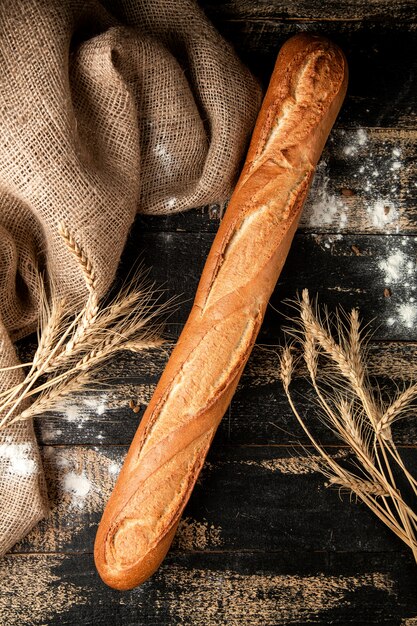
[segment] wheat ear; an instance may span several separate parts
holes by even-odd
[[[309,292],[305,289],[298,304],[300,315],[293,329],[289,329],[289,335],[301,342],[303,356],[311,383],[316,395],[321,418],[342,441],[353,457],[352,465],[353,471],[330,456],[314,436],[296,407],[291,394],[291,385],[293,378],[293,347],[286,346],[282,351],[280,363],[280,376],[291,408],[311,443],[322,458],[320,469],[328,479],[328,484],[350,492],[363,502],[403,541],[410,547],[417,563],[417,514],[405,500],[394,477],[394,466],[401,471],[406,481],[417,496],[417,482],[406,467],[394,443],[390,427],[394,421],[404,416],[417,396],[417,384],[412,385],[400,394],[383,410],[381,400],[372,389],[367,372],[358,311],[353,310],[347,318],[347,324],[341,324],[342,313],[337,313],[333,324],[327,312],[323,318],[318,308],[310,303]]]
[[[32,361],[24,365],[30,367],[23,381],[0,394],[0,428],[51,410],[67,395],[78,392],[87,385],[97,384],[97,375],[100,369],[117,351],[126,350],[137,352],[161,345],[163,341],[159,336],[161,329],[160,316],[175,308],[175,298],[163,303],[154,296],[154,285],[143,279],[133,278],[128,286],[124,287],[109,304],[100,305],[96,273],[87,253],[66,226],[61,223],[59,231],[79,267],[84,279],[88,296],[84,305],[78,313],[72,315],[65,301],[58,297],[52,285],[49,298],[42,283],[40,290],[41,298],[41,326],[38,335],[38,346]],[[35,401],[29,406],[24,406],[29,399]]]

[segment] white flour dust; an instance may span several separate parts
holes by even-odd
[[[417,319],[417,307],[415,303],[411,301],[407,303],[403,303],[399,305],[398,310],[400,319],[403,325],[407,328],[412,329],[414,326]]]
[[[303,224],[316,228],[333,228],[338,232],[349,228],[351,216],[354,215],[355,223],[352,227],[358,228],[358,222],[361,228],[389,232],[399,232],[400,212],[398,206],[398,199],[401,194],[400,175],[403,167],[402,152],[399,147],[395,147],[387,154],[374,154],[372,145],[366,132],[362,127],[354,131],[337,131],[330,136],[329,145],[325,152],[326,156],[319,162],[304,213]],[[339,156],[349,165],[355,189],[338,188],[333,184],[336,179],[328,165],[330,150],[333,156]],[[387,191],[387,181],[390,187]]]
[[[368,143],[368,138],[367,134],[365,130],[361,128],[359,128],[349,142],[345,145],[343,149],[343,153],[347,156],[354,156],[359,152],[360,148]]]
[[[100,416],[104,414],[107,408],[107,395],[103,394],[98,397],[92,396],[83,398],[84,405],[91,409],[96,415]]]
[[[381,229],[390,224],[397,222],[399,217],[399,212],[392,202],[387,200],[386,201],[380,199],[375,201],[375,203],[371,205],[367,208],[367,212],[372,223],[376,228]]]
[[[174,197],[170,197],[166,202],[166,207],[169,209],[173,209],[177,203],[177,199]]]
[[[94,418],[94,416],[101,416],[105,414],[108,406],[108,398],[106,394],[97,395],[91,395],[80,398],[79,403],[71,402],[63,402],[56,406],[56,410],[61,413],[64,419],[68,422],[73,423],[80,429],[84,426],[85,423]]]
[[[392,251],[387,258],[383,259],[379,262],[379,267],[384,273],[384,279],[388,286],[402,281],[406,269],[407,257],[401,249],[397,249]]]
[[[8,436],[5,440],[6,442],[0,444],[0,467],[4,467],[5,474],[11,476],[18,476],[22,477],[36,474],[38,471],[38,466],[34,456],[34,451],[32,445],[28,443],[12,443],[12,438]]]
[[[416,285],[417,267],[417,263],[414,251],[409,249],[410,242],[407,238],[403,238],[399,247],[397,242],[396,246],[389,250],[385,258],[381,259],[378,263],[379,270],[383,273],[384,285],[389,290],[390,298],[386,305],[390,307],[390,313],[386,321],[386,325],[391,328],[396,327],[408,329],[413,329],[417,321]]]
[[[109,475],[110,474],[115,476],[118,475],[121,469],[121,465],[117,463],[111,463],[108,468]]]
[[[86,497],[89,493],[92,487],[91,483],[84,472],[78,473],[72,471],[65,474],[62,487],[65,492],[71,495],[72,499],[72,505],[82,509]]]
[[[348,208],[341,198],[329,191],[330,178],[327,168],[327,162],[323,159],[317,166],[309,197],[306,203],[303,221],[307,222],[308,226],[317,227],[336,225],[341,231],[347,223],[347,212]]]
[[[78,421],[83,418],[82,417],[79,407],[76,405],[66,404],[59,407],[58,406],[58,410],[62,411],[67,421],[72,422]]]
[[[123,462],[122,458],[109,457],[97,448],[87,448],[83,446],[63,447],[45,447],[43,451],[45,472],[53,483],[58,505],[58,514],[67,520],[69,511],[73,511],[75,520],[78,513],[83,514],[87,512],[102,512],[105,503],[112,491]]]

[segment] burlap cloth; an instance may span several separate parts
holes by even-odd
[[[12,342],[34,330],[38,321],[39,298],[37,276],[41,270],[76,307],[81,306],[86,295],[83,276],[58,233],[57,224],[64,220],[91,258],[103,294],[111,284],[130,227],[137,211],[152,214],[163,214],[223,200],[229,196],[260,101],[259,87],[192,0],[122,0],[100,4],[92,0],[1,0],[0,11],[0,366],[18,363]],[[48,511],[45,481],[32,423],[23,421],[0,432],[0,555],[26,534]],[[19,382],[20,369],[0,372],[0,390]]]

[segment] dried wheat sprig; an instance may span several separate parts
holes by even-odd
[[[157,310],[144,317],[137,313],[135,319],[129,321],[123,320],[113,327],[99,334],[92,346],[87,343],[85,351],[80,354],[80,358],[74,362],[69,360],[68,367],[62,371],[56,373],[52,378],[32,388],[37,378],[33,378],[24,391],[24,398],[29,398],[42,392],[46,393],[48,389],[59,385],[67,379],[71,379],[89,370],[95,370],[118,351],[127,350],[138,352],[161,345],[162,340],[156,336],[157,327],[145,330],[150,325],[153,318],[157,315]],[[6,423],[11,424],[12,409],[0,421],[0,426]]]
[[[385,429],[390,427],[391,424],[402,415],[404,415],[404,411],[417,397],[417,382],[406,389],[400,394],[396,398],[385,411],[381,417],[381,419],[377,426],[377,432],[380,433]]]
[[[74,256],[80,268],[83,273],[87,289],[93,293],[97,293],[97,277],[92,262],[85,251],[76,240],[72,232],[68,228],[65,223],[61,222],[58,226],[58,231],[66,244],[68,249]]]
[[[32,361],[24,365],[30,366],[30,370],[26,375],[25,379],[0,393],[0,398],[4,398],[3,402],[0,406],[1,411],[15,401],[15,399],[20,397],[22,390],[38,367],[39,363],[43,360],[47,343],[50,343],[56,335],[61,322],[61,309],[63,305],[62,300],[58,299],[51,307],[47,298],[43,281],[39,274],[38,281],[40,300],[40,324],[45,329],[43,334],[38,329],[38,346]]]
[[[49,363],[61,349],[67,338],[73,331],[78,321],[83,315],[82,310],[65,329],[62,334],[51,349],[42,362],[34,361],[31,368],[23,381],[10,389],[4,392],[5,396],[0,395],[5,398],[0,406],[0,414],[6,411],[0,421],[0,428],[7,426],[13,414],[18,408],[21,402],[29,395],[29,391],[33,388],[37,380],[44,375],[45,370]]]
[[[303,354],[306,365],[311,377],[315,379],[316,378],[318,362],[318,351],[316,348],[316,343],[314,337],[311,333],[306,333],[305,340],[303,346]]]
[[[136,341],[127,342],[123,344],[122,350],[128,351],[136,353],[142,352],[145,349],[149,349],[159,347],[163,345],[164,341],[163,339],[157,337],[156,339],[150,340],[144,346],[144,342]]]
[[[389,497],[390,494],[380,485],[369,480],[362,479],[351,477],[347,477],[344,479],[339,476],[331,476],[327,485],[325,486],[338,486],[343,488],[352,493],[362,493],[382,497],[382,496]]]
[[[329,327],[329,318],[327,315],[323,324],[318,316],[316,316],[312,308],[309,297],[308,290],[304,289],[302,295],[300,306],[301,317],[306,333],[311,333],[319,344],[331,359],[338,367],[341,374],[346,378],[353,390],[359,398],[365,409],[370,422],[375,426],[380,420],[381,416],[381,412],[364,382],[352,364],[349,358],[349,354],[344,350],[342,346],[335,341],[331,334]]]
[[[362,360],[361,353],[361,348],[362,342],[361,338],[359,314],[357,309],[352,309],[350,316],[350,320],[348,340],[348,359],[350,360],[352,368],[355,373],[356,378],[360,385],[363,385],[365,381],[365,371]]]
[[[65,350],[60,352],[43,371],[47,373],[64,367],[68,367],[71,362],[77,359],[80,354],[99,344],[100,335],[107,337],[109,333],[123,335],[129,330],[129,335],[132,336],[146,326],[151,324],[153,319],[162,312],[167,313],[173,308],[174,299],[155,307],[156,300],[152,301],[152,285],[143,284],[138,287],[136,291],[119,294],[113,302],[99,311],[94,320],[88,327],[84,327],[82,337],[78,335],[78,340],[67,344]],[[157,327],[153,331],[158,332]]]
[[[175,298],[161,304],[158,297],[154,297],[153,285],[133,278],[129,286],[123,288],[112,302],[100,308],[96,274],[88,256],[65,225],[60,225],[60,233],[81,268],[89,295],[82,309],[73,317],[52,288],[51,304],[42,285],[40,290],[41,296],[41,326],[38,336],[38,346],[32,362],[27,364],[30,368],[23,381],[0,394],[0,428],[22,419],[28,419],[34,415],[51,410],[64,396],[82,389],[91,380],[94,373],[118,350],[128,350],[136,352],[161,345],[162,341],[157,335],[160,330],[159,315],[174,310]],[[23,408],[23,400],[36,398],[32,405]],[[45,374],[50,375],[45,381]]]
[[[56,375],[51,379],[39,385],[34,389],[28,390],[26,397],[31,397],[47,390],[72,377],[76,377],[84,372],[94,371],[98,371],[98,367],[102,365],[118,351],[123,350],[131,350],[131,346],[134,343],[136,352],[160,346],[163,340],[157,338],[153,338],[138,340],[136,342],[129,342],[126,344],[113,335],[109,335],[102,343],[91,350],[70,368]],[[129,346],[126,349],[125,345]]]
[[[82,271],[89,294],[82,316],[76,330],[65,346],[65,352],[70,353],[75,345],[83,340],[84,337],[94,323],[99,310],[98,283],[96,274],[93,265],[85,251],[77,242],[74,236],[64,223],[61,223],[58,228],[60,234],[69,250],[75,258]]]
[[[75,376],[63,379],[61,384],[55,384],[39,395],[31,405],[13,418],[10,423],[29,419],[42,413],[53,411],[60,402],[67,396],[80,391],[93,381],[91,371],[82,371]]]
[[[372,456],[367,439],[364,434],[365,425],[360,420],[359,416],[352,411],[353,401],[348,402],[345,398],[341,398],[336,404],[336,411],[338,412],[334,414],[339,416],[338,423],[338,432],[345,442],[353,448],[358,455],[363,456],[367,460],[371,460]]]
[[[301,341],[304,359],[312,385],[316,393],[325,423],[341,438],[356,460],[351,463],[359,470],[357,476],[341,465],[317,441],[296,408],[291,393],[292,370],[289,366],[291,353],[287,346],[282,352],[280,364],[282,381],[291,409],[311,442],[322,458],[324,464],[320,469],[328,478],[328,484],[347,490],[363,502],[401,539],[410,547],[417,562],[417,514],[404,499],[394,477],[392,462],[397,465],[417,497],[417,481],[407,469],[393,441],[390,426],[397,419],[402,418],[417,395],[417,385],[413,385],[404,391],[383,411],[381,397],[376,398],[370,384],[363,355],[362,336],[358,312],[354,309],[350,315],[343,318],[341,313],[335,314],[332,324],[328,313],[322,318],[317,306],[311,304],[307,290],[304,290],[299,304],[300,318],[295,330],[291,329],[289,334]],[[318,383],[322,359],[332,366],[331,374],[324,373],[324,386]]]
[[[70,377],[83,370],[95,368],[110,357],[118,350],[128,350],[138,352],[142,350],[161,345],[162,341],[155,334],[161,329],[157,326],[151,326],[152,320],[164,310],[169,310],[173,305],[173,301],[171,300],[145,316],[141,316],[141,310],[134,312],[134,317],[129,316],[120,320],[110,328],[100,328],[96,335],[94,341],[83,343],[83,350],[77,352],[79,358],[74,360],[74,355],[67,359],[64,370],[56,373],[53,377],[45,382],[34,387],[37,380],[41,375],[50,370],[48,363],[26,379],[26,385],[23,392],[26,399],[59,383],[66,378]],[[21,395],[19,397],[0,422],[0,426],[10,422],[10,418],[17,402],[21,400]],[[9,406],[10,402],[5,401],[2,405],[3,410]],[[146,330],[149,326],[150,330]]]
[[[45,358],[50,351],[50,346],[54,344],[61,331],[66,316],[65,315],[66,304],[64,298],[53,298],[51,304],[50,303],[45,290],[45,284],[43,278],[39,275],[39,281],[40,322],[38,330],[38,344],[37,349],[33,358],[32,367],[37,368],[39,364],[43,362]]]
[[[290,346],[286,345],[283,349],[279,357],[280,361],[279,374],[284,387],[285,391],[287,391],[291,383],[294,364],[293,358]]]

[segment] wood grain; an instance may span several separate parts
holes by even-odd
[[[291,309],[283,303],[287,298],[292,299],[308,285],[311,295],[316,295],[332,309],[338,304],[348,310],[357,306],[366,322],[376,319],[372,328],[376,339],[413,340],[415,336],[413,323],[402,318],[403,306],[409,304],[414,311],[417,240],[415,236],[403,237],[396,235],[363,235],[303,234],[296,235],[285,266],[271,300],[272,307],[267,315],[258,340],[259,343],[278,343],[280,325]],[[180,295],[184,304],[170,318],[169,332],[175,337],[186,320],[198,282],[199,276],[213,238],[210,233],[144,233],[142,237],[143,255],[146,265],[153,266],[152,275],[158,283],[168,285],[167,296]],[[391,264],[399,254],[399,273],[393,276],[386,270],[387,263]],[[391,297],[384,296],[386,287],[390,289]]]
[[[62,405],[61,411],[56,411],[37,419],[36,426],[39,439],[43,444],[129,445],[167,359],[167,352],[160,350],[153,350],[141,355],[123,353],[106,368],[106,376],[110,387],[72,397]],[[230,443],[242,445],[287,445],[308,444],[307,439],[290,410],[278,376],[278,357],[276,348],[256,345],[230,407],[220,425],[214,444],[220,446]],[[375,382],[394,398],[398,387],[417,379],[417,343],[375,342],[369,345],[369,371]],[[294,386],[298,405],[302,413],[313,421],[315,411],[314,395],[309,385],[303,378],[306,372],[301,369],[296,372]],[[417,421],[411,417],[397,424],[394,431],[396,441],[404,445],[417,445]],[[339,443],[328,429],[318,423],[317,432],[322,441],[332,445]],[[129,406],[130,400],[140,405],[138,413],[134,413]]]
[[[0,597],[0,614],[8,626],[19,626],[23,623],[61,625],[87,624],[97,626],[183,624],[188,626],[247,625],[279,626],[286,624],[347,624],[407,625],[407,621],[417,614],[416,586],[413,566],[409,557],[401,552],[393,555],[387,560],[386,555],[366,552],[329,555],[325,553],[270,553],[244,552],[232,553],[205,553],[169,554],[157,574],[141,587],[122,594],[106,587],[99,579],[94,567],[92,555],[8,555],[0,564],[0,576],[7,592]]]
[[[260,80],[266,86],[279,49],[287,38],[303,30],[327,36],[344,50],[348,61],[350,76],[347,98],[339,117],[338,124],[348,127],[383,127],[416,128],[416,102],[417,94],[414,88],[417,66],[415,51],[416,5],[410,1],[410,21],[397,20],[394,16],[399,3],[395,2],[385,9],[385,20],[370,20],[361,18],[350,21],[329,19],[305,18],[301,21],[285,21],[275,10],[275,3],[270,3],[271,11],[270,16],[252,18],[236,13],[231,18],[218,13],[208,12],[216,26],[233,45],[241,58]],[[328,4],[316,2],[316,8],[321,11]],[[368,7],[376,7],[379,3],[369,2]]]
[[[298,21],[304,19],[321,21],[325,20],[334,21],[338,20],[349,21],[369,20],[369,19],[385,21],[388,13],[393,20],[409,21],[413,22],[417,20],[417,9],[414,0],[396,0],[392,2],[385,0],[374,0],[370,2],[366,0],[329,0],[325,3],[315,0],[293,0],[291,3],[279,0],[227,0],[206,0],[202,3],[205,10],[213,19],[214,15],[223,22],[227,20],[261,20],[265,19],[284,20],[294,20]]]
[[[417,594],[415,566],[409,553],[364,507],[327,488],[302,446],[307,442],[288,407],[277,376],[276,349],[289,308],[284,301],[306,286],[331,308],[358,306],[375,333],[369,348],[369,368],[374,380],[388,392],[417,377],[417,339],[415,321],[402,315],[404,306],[414,307],[417,249],[416,133],[417,129],[416,54],[417,7],[414,0],[331,0],[325,3],[314,0],[207,0],[200,4],[265,87],[280,47],[289,36],[301,31],[319,32],[330,37],[345,50],[351,71],[348,96],[324,153],[304,217],[260,335],[237,392],[215,438],[213,448],[182,521],[175,544],[159,572],[141,588],[121,594],[103,586],[93,566],[92,545],[97,522],[131,440],[190,307],[201,270],[225,206],[215,205],[168,217],[138,216],[119,269],[121,279],[143,258],[157,284],[168,286],[167,296],[181,293],[181,305],[166,327],[171,344],[142,355],[120,354],[101,374],[98,390],[72,398],[56,412],[37,421],[52,505],[52,513],[0,563],[0,624],[154,625],[189,624],[195,626],[309,624],[378,624],[412,626],[417,623]],[[412,419],[397,424],[394,434],[411,469],[416,468],[417,421]],[[311,425],[314,418],[314,399],[300,369],[295,376],[294,386],[297,403]],[[345,453],[334,436],[318,424],[316,433],[335,456]],[[84,496],[77,496],[69,490],[71,474],[83,477]],[[393,254],[400,260],[398,280],[389,269]],[[31,341],[21,344],[22,356],[31,352]],[[137,414],[128,407],[130,399],[139,405]]]
[[[305,450],[284,446],[238,446],[222,445],[211,451],[186,510],[172,549],[176,552],[246,551],[265,552],[311,552],[323,550],[329,552],[365,551],[391,553],[403,549],[401,544],[365,507],[351,501],[349,494],[342,495],[338,489],[326,488],[326,479],[317,471],[317,459]],[[12,553],[91,553],[97,525],[127,451],[127,447],[108,446],[58,446],[42,448],[43,457],[52,509],[50,516],[35,527],[31,533],[12,549]],[[400,450],[405,462],[414,474],[417,469],[416,450],[405,448]],[[83,488],[77,493],[68,488],[68,477],[77,477]],[[347,459],[346,449],[331,448],[331,454],[337,459]]]
[[[379,234],[389,233],[402,234],[417,234],[417,167],[415,157],[415,147],[417,139],[417,129],[404,130],[379,128],[342,129],[338,128],[332,131],[320,163],[300,224],[300,232],[358,233]],[[216,232],[224,207],[213,205],[199,210],[167,216],[139,216],[131,238],[136,244],[144,232]],[[382,223],[377,221],[375,205],[379,200],[391,209]]]

